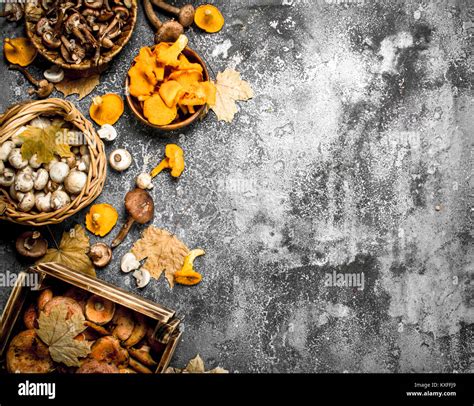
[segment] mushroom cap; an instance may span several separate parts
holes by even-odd
[[[186,6],[181,7],[178,18],[180,24],[184,27],[188,27],[192,25],[194,21],[195,9],[191,4],[184,5]]]
[[[51,313],[52,309],[60,305],[66,305],[67,309],[66,319],[68,320],[75,315],[79,315],[83,316],[83,311],[81,305],[75,300],[71,298],[63,296],[55,296],[45,304],[43,311],[47,317]]]
[[[38,231],[28,231],[23,233],[17,238],[16,243],[16,249],[20,255],[30,258],[39,258],[45,255],[47,251],[48,247],[48,243],[46,239],[44,239]]]
[[[155,43],[157,44],[163,42],[175,42],[184,32],[184,28],[179,22],[175,21],[166,21],[162,26],[155,34]]]
[[[109,124],[111,125],[115,124],[124,112],[124,103],[122,98],[117,94],[111,93],[110,93],[94,98],[89,110],[90,116],[97,124],[101,126],[105,124]]]
[[[125,197],[125,207],[130,216],[139,224],[144,224],[148,222],[153,218],[154,210],[154,204],[153,200],[151,196],[146,190],[136,188],[127,193]]]
[[[95,374],[100,373],[108,374],[111,373],[118,373],[119,369],[114,364],[110,364],[104,361],[98,361],[94,359],[88,359],[83,362],[81,366],[77,369],[76,373],[82,374],[95,373]]]
[[[24,37],[16,37],[18,38],[5,39],[3,48],[5,57],[10,63],[25,67],[32,63],[35,58],[37,54],[37,50],[29,39]]]
[[[99,325],[103,325],[111,321],[114,316],[115,312],[115,303],[111,301],[101,297],[97,295],[93,295],[87,300],[85,308],[85,315],[88,320]]]
[[[129,356],[128,351],[121,347],[118,339],[112,336],[106,336],[102,337],[95,341],[91,348],[90,358],[94,359],[101,362],[107,362],[113,364],[117,366],[123,366],[127,365],[129,360]]]
[[[223,26],[225,21],[223,16],[217,7],[209,4],[199,6],[196,10],[194,20],[197,26],[207,32],[211,33],[215,33],[221,30]]]
[[[112,258],[112,251],[110,247],[104,243],[97,243],[92,245],[90,249],[89,255],[94,265],[98,268],[102,268],[108,265]]]
[[[43,343],[38,337],[34,329],[28,329],[15,336],[10,343],[6,356],[6,362],[7,370],[11,373],[47,373],[53,371],[54,365],[49,353],[48,346]]]

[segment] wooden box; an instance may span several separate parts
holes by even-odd
[[[163,373],[168,366],[181,337],[180,326],[180,320],[175,316],[175,312],[143,298],[116,287],[108,283],[81,273],[76,272],[69,268],[58,264],[50,263],[36,266],[29,268],[27,272],[20,272],[7,302],[0,320],[0,360],[2,371],[6,372],[5,363],[6,353],[11,340],[16,334],[25,329],[23,322],[23,315],[26,309],[38,294],[38,292],[51,287],[55,291],[74,287],[86,292],[109,300],[118,305],[126,308],[146,319],[150,334],[147,335],[148,343],[157,344],[152,347],[160,349],[154,353],[157,364],[154,373]],[[26,285],[34,278],[38,286],[32,287]]]

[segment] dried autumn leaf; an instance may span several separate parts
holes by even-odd
[[[62,158],[74,156],[70,149],[70,146],[66,144],[60,144],[58,141],[58,137],[61,133],[62,129],[61,125],[52,125],[43,129],[31,126],[29,126],[21,133],[20,138],[24,141],[21,147],[21,154],[24,160],[29,160],[36,153],[38,162],[47,164],[53,159],[55,154],[56,154]]]
[[[54,248],[48,249],[47,253],[41,259],[36,262],[36,264],[51,262],[55,262],[69,267],[75,270],[96,277],[95,269],[90,259],[87,254],[90,248],[89,238],[87,236],[83,227],[77,224],[75,227],[68,232],[64,232],[58,249]]]
[[[221,367],[217,367],[211,370],[207,371],[205,370],[205,366],[203,361],[199,354],[195,358],[190,360],[187,366],[183,369],[176,368],[172,367],[168,367],[164,373],[210,373],[214,374],[229,373],[229,371]]]
[[[99,83],[100,75],[96,74],[89,77],[82,78],[76,79],[64,78],[61,82],[56,84],[55,86],[57,90],[64,94],[65,98],[66,97],[73,94],[78,94],[79,101],[92,92]]]
[[[188,364],[184,370],[184,372],[193,373],[203,373],[205,372],[205,368],[204,363],[202,359],[199,354],[194,358],[195,359],[190,360]]]
[[[158,279],[164,271],[170,287],[174,287],[174,273],[182,268],[185,258],[188,254],[189,250],[185,244],[168,232],[153,226],[149,226],[143,233],[142,237],[133,245],[132,252],[137,258],[140,261],[146,258],[147,259],[143,267],[148,270],[153,278]]]
[[[90,352],[90,344],[84,341],[73,340],[78,335],[87,328],[84,324],[85,320],[83,315],[75,313],[67,320],[68,310],[67,304],[60,304],[52,308],[51,312],[47,315],[43,312],[40,313],[38,320],[39,327],[36,331],[41,340],[48,346],[51,357],[54,361],[65,364],[67,366],[79,366],[79,359],[87,356]]]
[[[232,69],[227,69],[223,72],[218,72],[215,84],[216,88],[216,104],[209,106],[215,113],[218,119],[227,122],[232,122],[233,119],[238,110],[237,108],[236,101],[245,101],[251,99],[254,95],[254,93],[248,82],[241,80],[240,73]]]

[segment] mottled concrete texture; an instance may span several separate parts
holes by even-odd
[[[173,361],[178,367],[199,352],[211,368],[219,364],[234,372],[472,372],[473,315],[472,274],[472,134],[474,111],[472,95],[472,45],[474,8],[471,1],[361,1],[357,2],[276,0],[217,1],[227,19],[223,32],[210,36],[191,28],[189,44],[204,55],[214,73],[233,66],[252,84],[257,97],[241,106],[233,124],[217,123],[213,114],[182,134],[163,135],[141,126],[127,109],[117,126],[120,136],[107,150],[122,146],[134,152],[134,164],[124,175],[110,172],[100,202],[112,202],[118,206],[138,173],[153,166],[169,141],[177,142],[185,149],[187,169],[178,182],[162,174],[152,192],[156,201],[155,225],[168,229],[192,247],[203,247],[208,254],[196,262],[205,279],[198,287],[169,289],[164,280],[154,281],[139,294],[178,310],[185,317],[184,336]],[[93,96],[107,91],[123,92],[122,85],[129,62],[140,46],[151,44],[153,36],[141,13],[135,36],[105,75],[94,93],[77,104],[85,114]],[[27,83],[16,73],[8,72],[2,64],[0,108],[26,98]],[[132,277],[120,273],[117,263],[141,232],[138,226],[116,253],[114,263],[99,274],[101,278],[137,293]],[[25,266],[15,255],[11,238],[22,230],[18,227],[1,223],[1,270],[18,271]],[[364,288],[327,286],[334,273],[364,276]],[[21,28],[1,22],[2,37],[20,33]],[[52,229],[57,236],[76,221],[83,222],[83,214]],[[2,307],[10,290],[3,288],[0,294]]]

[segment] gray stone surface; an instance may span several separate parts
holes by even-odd
[[[471,153],[474,110],[472,96],[472,2],[465,1],[345,1],[271,1],[218,1],[227,20],[223,32],[209,36],[193,28],[188,32],[191,46],[204,55],[214,73],[233,66],[252,84],[257,97],[241,106],[233,124],[217,122],[212,112],[205,120],[179,134],[162,134],[143,127],[127,109],[117,126],[119,137],[107,150],[123,146],[134,153],[134,165],[123,175],[109,171],[105,188],[97,202],[110,202],[123,212],[121,201],[138,173],[149,169],[160,159],[168,142],[178,142],[186,152],[186,170],[178,182],[165,175],[158,176],[152,193],[157,203],[154,225],[170,230],[191,247],[203,247],[208,253],[196,262],[205,279],[194,288],[176,287],[172,292],[164,280],[154,281],[139,294],[175,309],[185,316],[184,337],[172,362],[178,367],[199,352],[211,368],[219,364],[232,371],[247,372],[436,372],[469,371],[473,337],[472,279],[472,157]],[[141,14],[134,37],[101,80],[99,88],[76,105],[86,114],[92,96],[110,91],[122,93],[127,67],[140,46],[152,44],[152,32]],[[132,277],[121,274],[117,263],[142,230],[137,226],[116,253],[113,264],[98,274],[100,278],[137,293]],[[12,239],[22,228],[1,223],[1,271],[19,272],[26,264],[15,256]],[[0,108],[26,98],[26,81],[2,65]],[[364,288],[327,286],[327,275],[335,273],[364,275]],[[84,213],[51,229],[58,239],[62,231],[84,219]],[[21,34],[21,28],[1,22],[2,37]],[[0,306],[4,305],[10,289],[0,289]]]

